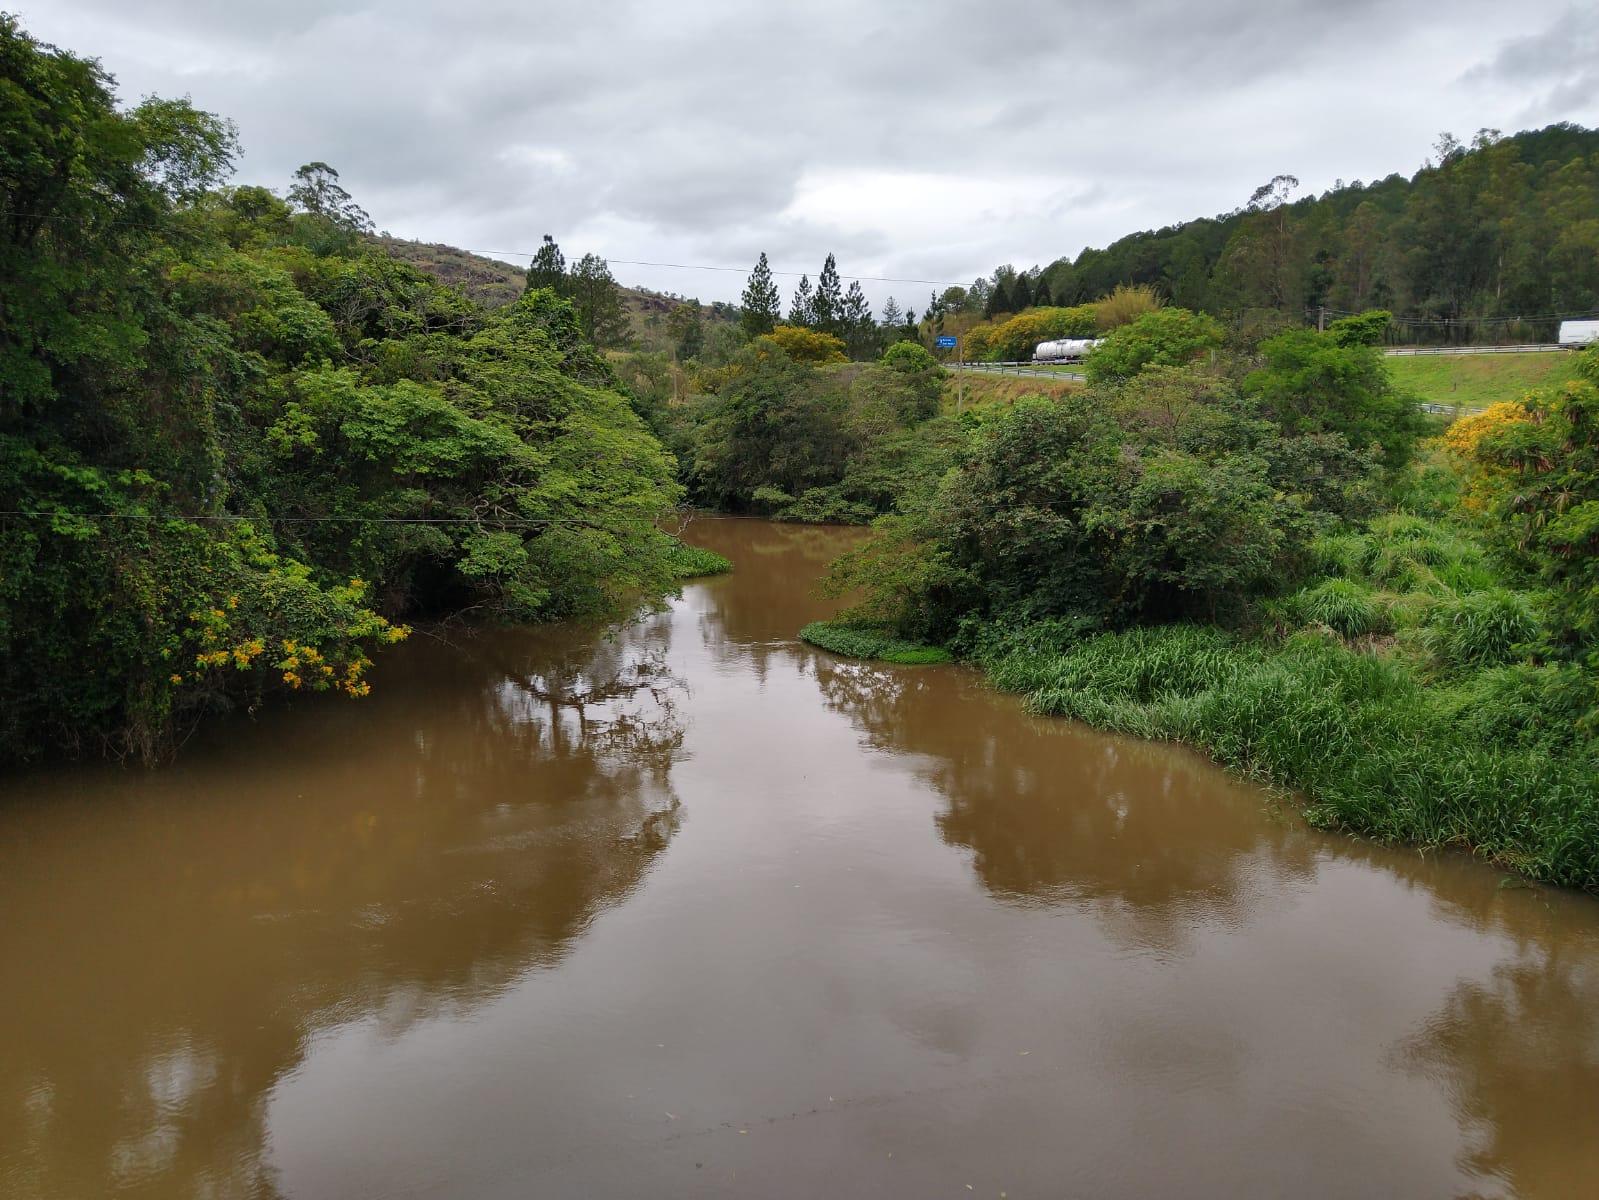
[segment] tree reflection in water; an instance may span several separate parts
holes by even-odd
[[[1262,794],[1232,781],[1193,754],[1173,747],[1093,734],[1060,719],[1018,717],[1013,699],[992,694],[967,673],[880,667],[816,656],[816,680],[828,705],[850,716],[874,746],[920,756],[919,772],[947,806],[934,818],[945,842],[969,849],[978,879],[997,900],[1021,904],[1086,903],[1094,910],[1113,939],[1125,946],[1177,951],[1188,943],[1196,924],[1236,927],[1246,920],[1265,882],[1306,877],[1313,873],[1315,845],[1292,821],[1264,821]]]
[[[487,632],[459,647],[418,644],[384,665],[383,686],[363,705],[322,704],[248,728],[236,722],[176,766],[148,777],[82,770],[42,777],[0,811],[8,832],[0,844],[0,954],[11,967],[0,1000],[0,1027],[35,1033],[10,1042],[0,1066],[0,1195],[272,1196],[275,1186],[263,1164],[264,1116],[271,1088],[302,1062],[319,1030],[369,1019],[393,1037],[420,1020],[481,1005],[527,973],[557,963],[598,913],[629,895],[677,829],[679,806],[669,776],[682,744],[681,681],[666,668],[665,627],[650,622],[607,639],[572,628]],[[150,963],[152,947],[182,950]]]

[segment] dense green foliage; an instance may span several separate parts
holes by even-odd
[[[1583,352],[1574,378],[1556,389],[1528,394],[1523,403],[1526,418],[1498,426],[1477,442],[1476,457],[1486,472],[1482,487],[1493,527],[1509,551],[1549,589],[1557,634],[1566,645],[1586,655],[1589,665],[1599,671],[1599,348]]]
[[[324,163],[299,172],[288,203],[259,188],[218,189],[234,151],[230,127],[181,103],[150,100],[124,113],[96,64],[33,43],[8,17],[0,21],[0,99],[7,131],[0,173],[0,563],[0,757],[18,759],[61,746],[158,754],[179,721],[231,698],[252,698],[269,687],[362,693],[369,650],[403,636],[402,616],[469,609],[529,620],[600,611],[670,585],[678,570],[672,543],[654,524],[678,496],[671,463],[585,340],[571,306],[542,290],[492,314],[367,245],[367,220]]]
[[[890,508],[936,446],[939,423],[930,421],[938,407],[943,372],[922,347],[893,348],[880,364],[830,364],[793,357],[784,345],[800,349],[825,336],[813,331],[779,326],[774,337],[761,337],[736,353],[725,366],[703,372],[695,381],[702,390],[688,405],[650,408],[678,453],[693,496],[705,505],[730,511],[759,512],[807,521],[866,521]]]
[[[1289,200],[1293,181],[1282,176],[1233,213],[1125,237],[1107,247],[1059,260],[1032,278],[1034,304],[1041,289],[1059,306],[1089,302],[1121,284],[1149,284],[1175,304],[1219,315],[1270,309],[1300,321],[1305,311],[1323,308],[1355,312],[1379,306],[1395,312],[1401,337],[1422,339],[1553,340],[1553,322],[1516,319],[1599,308],[1599,131],[1564,124],[1508,137],[1484,130],[1467,147],[1445,135],[1434,159],[1409,180],[1397,174],[1369,184],[1340,184],[1322,195]]]
[[[1087,360],[1087,375],[1091,382],[1106,383],[1129,379],[1150,365],[1183,366],[1221,345],[1222,327],[1211,317],[1179,308],[1162,308],[1146,313],[1130,323],[1108,333]]]

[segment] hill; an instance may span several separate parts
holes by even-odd
[[[1431,159],[1409,178],[1396,174],[1370,184],[1358,181],[1295,200],[1297,180],[1279,175],[1236,211],[1125,237],[1108,246],[1057,260],[1039,274],[1053,303],[1067,305],[1095,300],[1122,284],[1152,284],[1175,304],[1231,316],[1259,309],[1298,321],[1324,307],[1332,316],[1376,307],[1392,310],[1403,341],[1553,341],[1556,315],[1599,311],[1599,131],[1561,123],[1507,137],[1483,130],[1468,147],[1445,134]]]
[[[516,300],[524,290],[525,267],[470,252],[441,243],[427,243],[380,235],[371,239],[392,257],[413,265],[446,284],[460,288],[472,300],[488,308],[502,307]],[[620,291],[635,344],[649,349],[667,341],[664,327],[667,314],[685,298],[636,287],[621,286]],[[727,304],[700,305],[702,318],[707,323],[733,323],[737,316]]]

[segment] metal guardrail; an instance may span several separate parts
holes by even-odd
[[[1575,348],[1558,344],[1544,343],[1538,344],[1425,347],[1386,347],[1383,352],[1387,356],[1454,355],[1476,354],[1561,352]]]
[[[1031,362],[949,362],[945,361],[942,365],[949,369],[1005,374],[1081,382],[1087,378],[1080,372],[1049,370],[1041,369],[1039,364]]]

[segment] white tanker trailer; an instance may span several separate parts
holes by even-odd
[[[1034,361],[1042,362],[1057,361],[1078,361],[1084,358],[1099,344],[1101,339],[1065,339],[1042,342],[1036,347],[1034,353]]]

